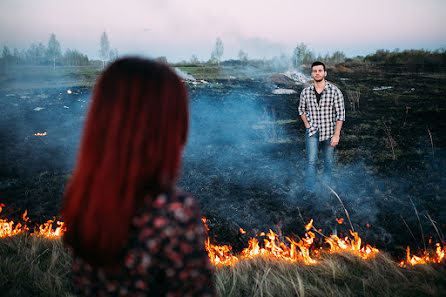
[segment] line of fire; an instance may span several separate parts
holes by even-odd
[[[209,236],[203,244],[207,250],[211,263],[217,266],[234,266],[240,259],[252,259],[256,257],[266,257],[291,263],[296,262],[300,262],[309,265],[317,264],[319,256],[324,253],[351,253],[361,258],[366,261],[381,252],[378,249],[363,243],[361,238],[358,233],[350,230],[350,236],[339,237],[335,235],[326,236],[322,234],[320,229],[316,229],[312,219],[305,227],[305,236],[296,240],[290,237],[277,234],[270,229],[268,233],[262,232],[255,237],[249,239],[249,246],[242,251],[241,254],[233,255],[231,245],[220,245],[212,243]],[[395,264],[404,267],[410,264],[411,266],[430,263],[445,263],[446,245],[436,244],[431,249],[425,250],[419,255],[411,255],[409,246],[407,252],[406,258]],[[53,219],[36,226],[30,234],[32,236],[40,236],[45,237],[51,240],[59,239],[65,232],[66,228],[63,222]],[[24,224],[5,219],[0,219],[0,238],[15,236],[25,232],[30,232],[30,228],[26,224],[29,220],[26,210],[21,217]],[[324,238],[324,245],[319,245],[315,244],[316,233]],[[207,219],[203,217],[202,222],[208,232]],[[246,234],[246,230],[240,229],[240,234]],[[0,204],[0,213],[2,210],[3,204]],[[342,217],[338,222],[339,223],[343,221]]]

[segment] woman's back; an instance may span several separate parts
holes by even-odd
[[[186,143],[189,123],[187,89],[181,80],[168,65],[140,58],[131,57],[115,60],[100,76],[94,88],[76,164],[71,178],[66,188],[61,214],[67,228],[63,240],[73,253],[73,280],[80,294],[86,296],[213,296],[215,290],[212,281],[212,268],[204,248],[204,233],[199,210],[195,201],[192,197],[172,191],[179,171],[183,149]]]
[[[85,296],[215,296],[215,291],[213,283],[213,267],[209,261],[204,247],[205,233],[201,218],[201,214],[193,197],[177,191],[169,194],[161,194],[153,200],[148,197],[147,200],[132,220],[128,245],[123,254],[119,269],[109,270],[92,266],[76,256],[73,262],[73,280],[80,295]]]

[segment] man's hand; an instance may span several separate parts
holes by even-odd
[[[331,139],[330,145],[333,147],[336,147],[334,146],[338,145],[339,141],[339,137],[340,139],[339,135],[336,135],[335,133]]]
[[[331,139],[330,145],[333,147],[335,147],[339,142],[341,129],[343,124],[343,121],[336,121],[336,126],[334,134],[332,138]]]
[[[308,121],[307,122],[306,114],[302,114],[301,117],[302,120],[305,126],[305,128],[308,128],[306,129],[310,128],[310,125]]]

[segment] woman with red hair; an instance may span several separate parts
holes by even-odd
[[[73,253],[72,280],[79,294],[85,296],[215,296],[213,280],[214,271],[204,247],[205,235],[198,206],[194,198],[174,188],[174,184],[179,170],[182,152],[188,134],[188,97],[185,87],[179,78],[167,65],[139,58],[124,58],[114,62],[103,73],[95,86],[83,134],[77,162],[71,179],[67,186],[61,213],[67,227],[63,240]]]

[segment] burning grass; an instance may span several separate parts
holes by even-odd
[[[306,265],[301,262],[290,263],[263,256],[250,259],[242,259],[232,266],[217,266],[216,271],[216,284],[218,296],[325,296],[440,296],[446,288],[446,266],[442,264],[430,264],[405,267],[399,267],[386,253],[380,253],[366,261],[350,253],[324,253],[315,265]],[[71,258],[60,239],[51,239],[40,236],[29,236],[26,232],[19,235],[0,239],[0,291],[2,296],[74,296],[70,280],[70,272]]]
[[[398,264],[385,253],[362,242],[358,234],[351,231],[351,237],[325,236],[313,226],[313,219],[305,227],[305,236],[297,240],[269,231],[249,240],[249,246],[238,255],[232,255],[232,246],[212,244],[209,238],[204,243],[211,261],[216,267],[216,285],[219,296],[415,296],[439,296],[446,288],[446,267],[444,261],[446,248],[437,243],[437,248],[418,257],[407,252],[407,259]],[[60,239],[65,229],[63,222],[58,222],[56,228],[53,219],[35,228],[34,232],[29,232],[27,212],[22,215],[23,224],[4,219],[0,219],[0,292],[8,292],[6,296],[73,296],[73,289],[70,282],[71,258]],[[316,233],[325,239],[325,247],[316,247],[315,243]],[[246,230],[240,229],[240,234],[246,234]],[[206,219],[202,219],[207,229]]]
[[[378,249],[362,242],[362,239],[357,232],[350,230],[351,236],[341,236],[333,235],[327,236],[313,226],[313,218],[311,221],[305,226],[306,234],[301,238],[290,237],[277,234],[270,229],[268,233],[262,232],[249,240],[248,245],[239,255],[234,255],[231,245],[219,245],[211,243],[209,234],[204,244],[211,262],[216,266],[235,266],[240,260],[253,259],[259,257],[265,257],[274,258],[280,261],[292,263],[299,262],[309,265],[317,264],[322,254],[348,253],[357,256],[365,261],[373,258],[381,252]],[[26,223],[30,223],[26,210],[22,216],[22,222],[14,223],[16,222],[6,219],[0,219],[0,238],[12,237],[26,233],[36,237],[45,237],[49,239],[59,239],[66,230],[65,223],[54,219],[40,225],[36,225],[32,234]],[[424,250],[420,256],[415,255],[411,255],[409,247],[407,247],[406,259],[399,263],[399,267],[414,266],[419,264],[436,263],[443,263],[446,255],[446,246],[436,242],[435,248],[428,249]],[[324,245],[315,243],[316,233],[323,238]],[[203,223],[207,231],[209,231],[206,218],[202,218]],[[242,235],[246,234],[246,231],[240,228],[239,231]],[[0,214],[4,205],[0,204]],[[343,221],[343,219],[338,219],[338,223]]]
[[[313,219],[305,227],[306,231],[305,236],[299,239],[298,241],[286,236],[280,236],[271,230],[267,233],[262,232],[257,236],[249,240],[249,246],[242,251],[239,255],[234,255],[231,245],[218,245],[212,244],[209,237],[205,243],[205,247],[212,263],[217,266],[235,266],[241,261],[261,257],[265,257],[283,262],[294,263],[301,263],[307,265],[313,265],[325,260],[325,254],[351,254],[365,261],[372,259],[381,254],[380,250],[362,242],[361,238],[357,232],[350,231],[351,236],[338,237],[337,235],[325,236],[313,226]],[[411,255],[409,247],[407,247],[406,258],[399,263],[399,267],[404,267],[432,263],[444,263],[446,252],[446,246],[436,242],[435,248],[430,248],[422,251],[421,255]],[[309,229],[313,230],[324,238],[324,245],[319,245],[315,244],[316,234]],[[203,221],[207,230],[209,230],[205,217]],[[241,234],[246,234],[246,230],[240,229]],[[258,238],[263,238],[263,244],[261,244]]]
[[[22,233],[26,232],[30,230],[26,223],[30,221],[27,215],[27,211],[25,211],[22,216],[23,225],[21,222],[15,223],[13,221],[6,219],[0,219],[0,238],[16,236]],[[53,239],[59,238],[66,230],[64,222],[56,221],[55,218],[53,220],[49,220],[45,223],[40,225],[36,225],[35,230],[29,235],[36,235]],[[4,204],[0,204],[0,214],[2,211],[2,207],[4,207]],[[56,223],[57,227],[53,224]]]

